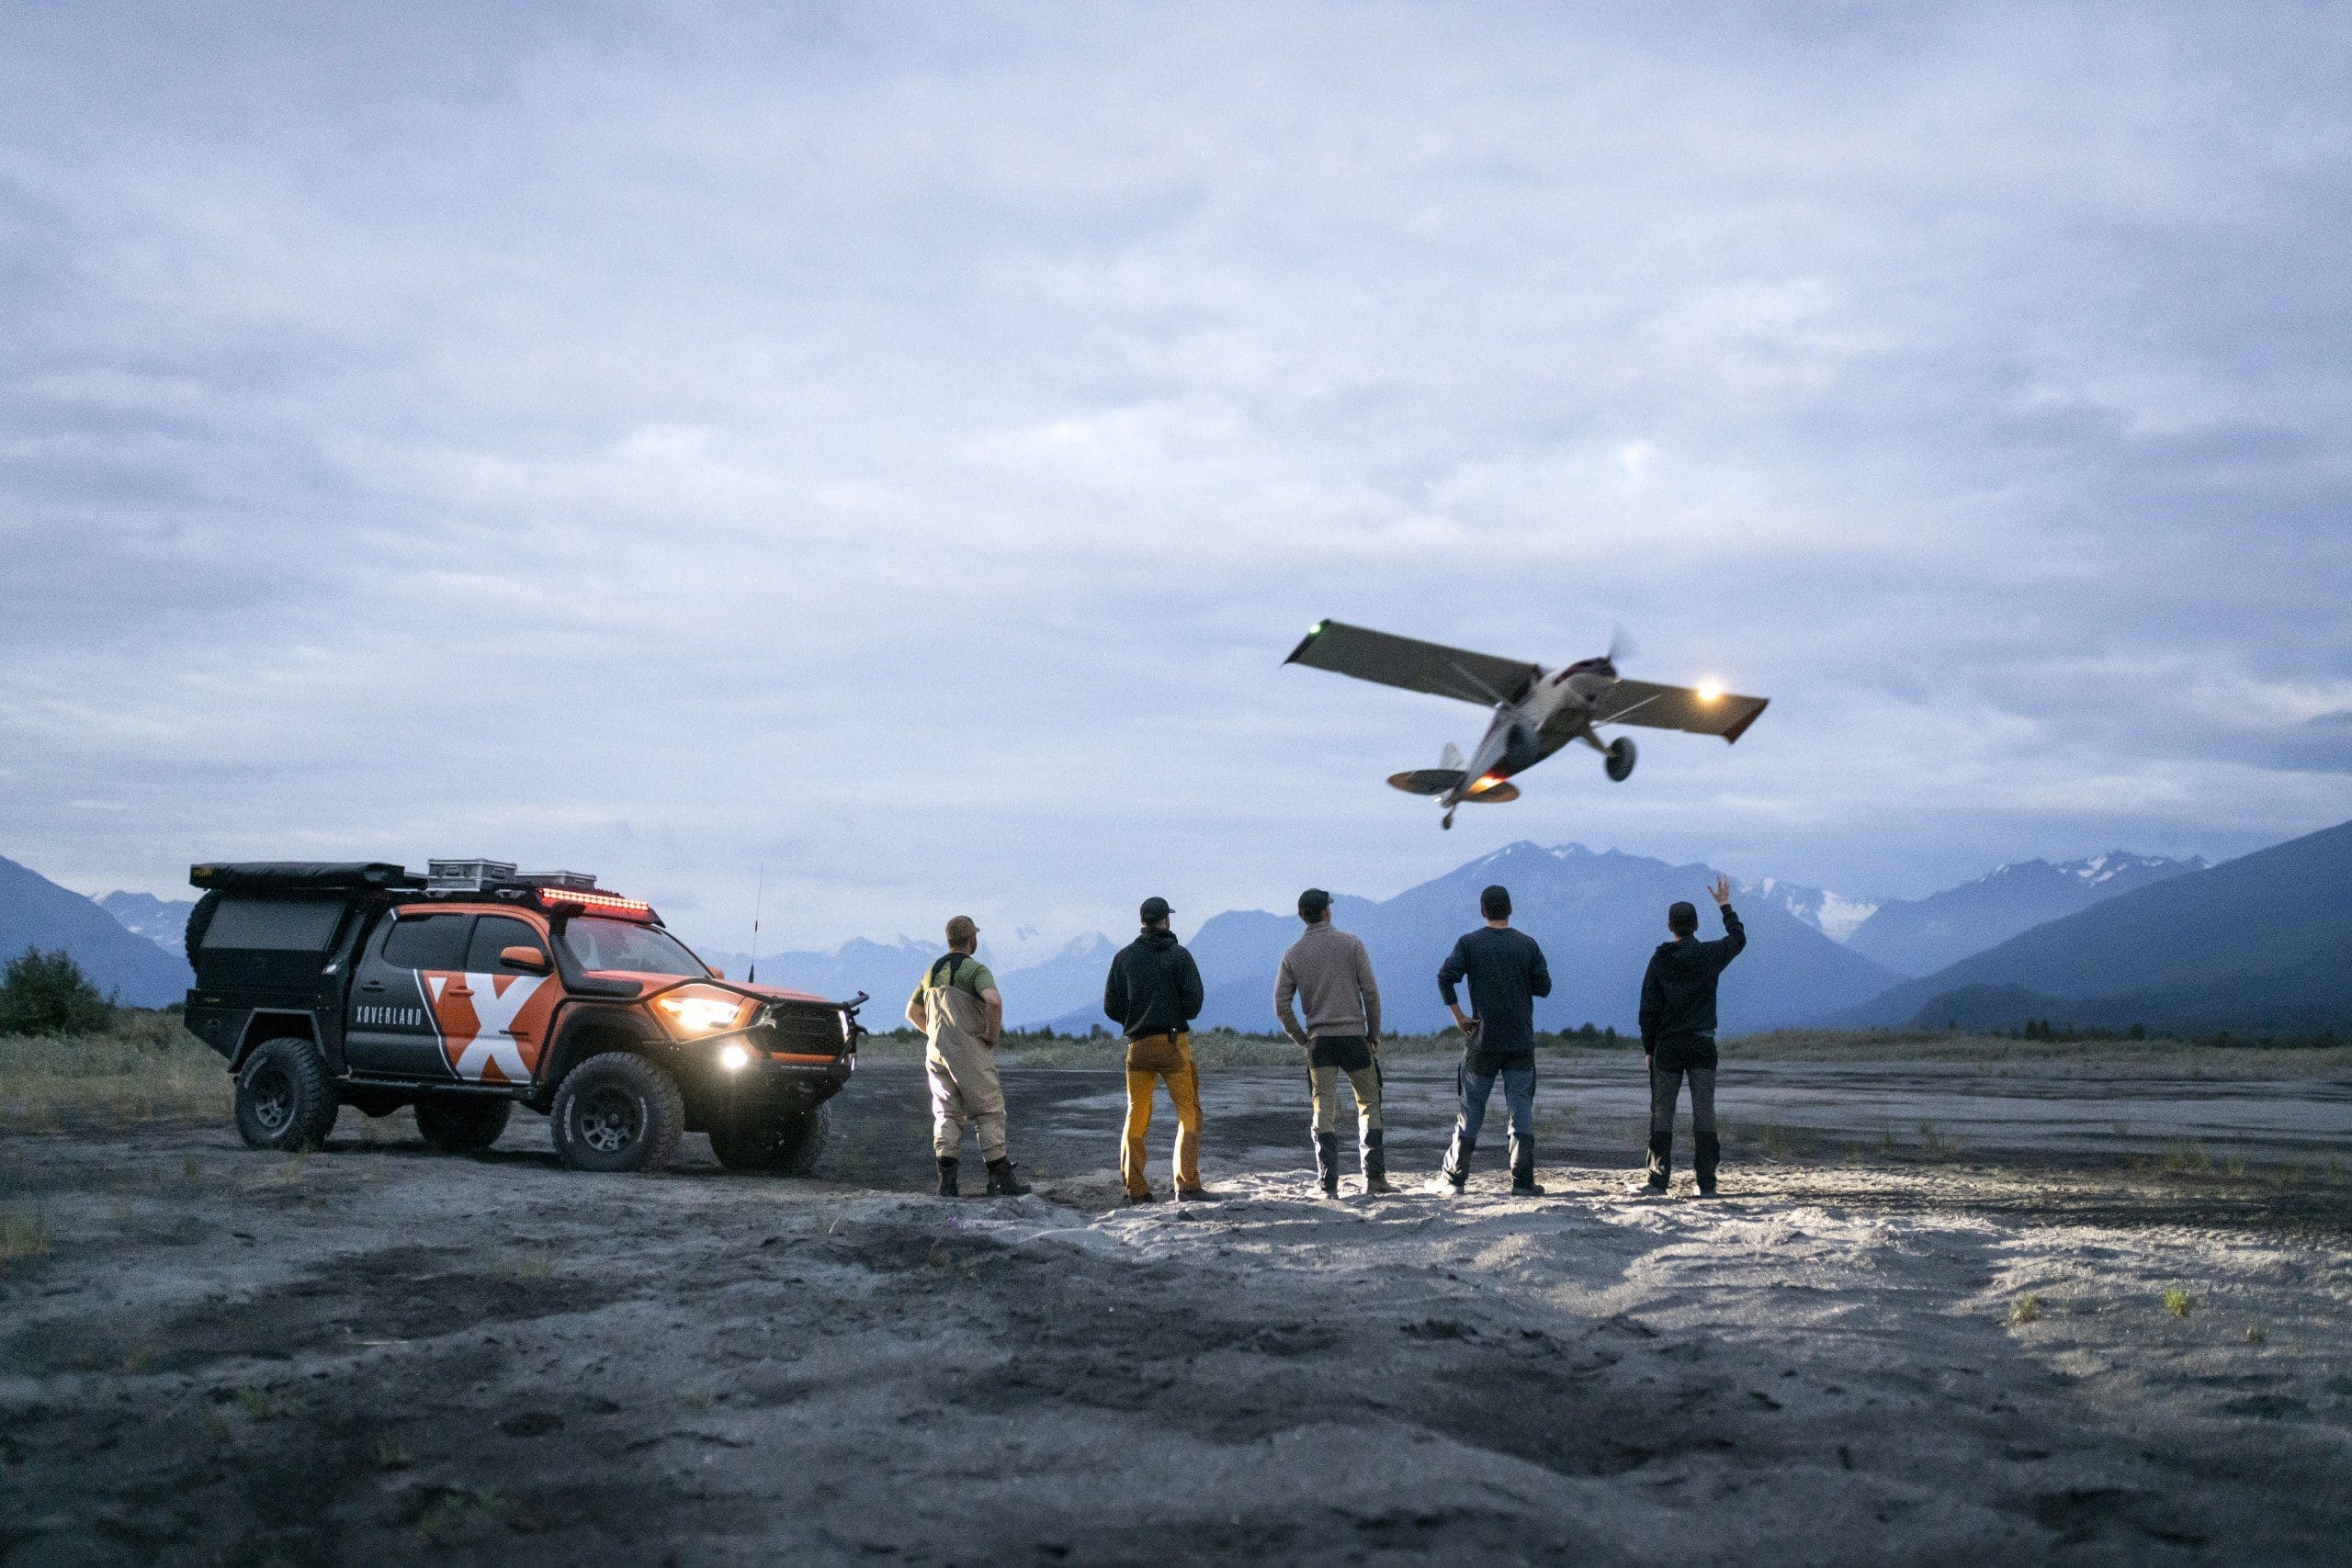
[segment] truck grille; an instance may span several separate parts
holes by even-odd
[[[770,1049],[798,1055],[841,1055],[844,1048],[840,1010],[819,1003],[781,1001],[770,1005],[767,1021],[771,1037]]]

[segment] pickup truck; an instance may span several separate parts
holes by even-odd
[[[505,862],[434,862],[424,878],[389,863],[233,863],[194,865],[189,882],[202,891],[186,936],[197,986],[187,996],[187,1026],[224,1057],[235,1078],[234,1116],[245,1143],[261,1149],[319,1147],[345,1104],[378,1118],[410,1106],[424,1139],[446,1152],[481,1151],[500,1138],[516,1104],[549,1117],[556,1154],[575,1169],[655,1170],[673,1157],[684,1133],[704,1132],[726,1168],[808,1174],[825,1143],[828,1102],[854,1072],[861,996],[846,1002],[725,979],[669,932],[650,905],[607,892],[579,873],[517,875]]]

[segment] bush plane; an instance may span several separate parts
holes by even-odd
[[[1601,725],[1631,725],[1718,736],[1735,743],[1764,710],[1770,699],[1729,694],[1713,681],[1687,688],[1622,679],[1615,669],[1619,649],[1556,669],[1473,652],[1328,620],[1317,623],[1285,660],[1405,689],[1469,702],[1491,708],[1494,718],[1468,761],[1449,742],[1438,766],[1394,773],[1387,783],[1407,794],[1438,797],[1444,809],[1442,826],[1450,829],[1455,809],[1464,802],[1500,803],[1517,799],[1521,791],[1508,780],[1578,739],[1602,754],[1608,778],[1622,783],[1634,772],[1637,750],[1630,737],[1620,735],[1604,743],[1596,732]]]

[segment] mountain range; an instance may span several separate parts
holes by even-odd
[[[1873,901],[1770,878],[1736,887],[1756,951],[1726,976],[1722,1009],[1727,1032],[1809,1024],[2012,1026],[2031,1018],[2105,1027],[2314,1032],[2348,1020],[2333,894],[2352,852],[2352,823],[2217,866],[2118,851],[2070,863],[2022,862],[1923,899]],[[1633,1026],[1638,976],[1672,898],[1698,898],[1713,871],[1615,852],[1518,842],[1383,901],[1340,895],[1334,917],[1372,949],[1393,1029],[1418,1032],[1445,1022],[1433,975],[1455,935],[1476,924],[1476,892],[1492,880],[1513,888],[1517,923],[1545,944],[1557,986],[1537,1012],[1541,1027]],[[141,1006],[175,1001],[189,981],[178,943],[191,903],[118,891],[93,901],[0,858],[0,957],[34,946],[69,951],[103,988]],[[1012,1024],[1083,1032],[1098,1024],[1102,980],[1117,942],[1095,933],[1059,943],[1023,928],[981,950],[1002,981]],[[1300,930],[1290,915],[1237,909],[1214,916],[1188,935],[1207,987],[1203,1024],[1259,1031],[1273,1027],[1270,993],[1280,954]],[[868,1021],[886,1028],[937,946],[903,936],[888,942],[857,938],[830,952],[787,951],[762,956],[757,977],[842,998],[863,990],[876,999]],[[739,977],[750,968],[743,953],[705,950],[704,956]]]
[[[28,948],[68,953],[101,992],[131,1006],[158,1007],[181,1000],[194,979],[183,955],[133,933],[93,900],[57,885],[17,863],[0,857],[0,960],[12,959]]]
[[[2119,1030],[2138,1022],[2154,1031],[2199,1034],[2225,1029],[2293,1035],[2352,1029],[2352,910],[2344,891],[2352,882],[2352,822],[2220,864],[2160,879],[2041,925],[1927,976],[1897,986],[1844,1019],[1851,1023],[2007,1028],[2034,1019]]]

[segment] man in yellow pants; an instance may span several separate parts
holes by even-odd
[[[1189,1047],[1189,1025],[1204,1006],[1204,989],[1196,964],[1168,928],[1171,908],[1164,898],[1153,896],[1140,905],[1141,934],[1114,957],[1105,986],[1104,1013],[1121,1026],[1127,1039],[1126,1067],[1127,1105],[1120,1171],[1129,1204],[1156,1201],[1146,1175],[1146,1139],[1151,1120],[1156,1085],[1165,1082],[1179,1122],[1173,1154],[1178,1200],[1201,1201],[1212,1196],[1202,1185],[1197,1164],[1201,1118],[1195,1066]]]
[[[966,1122],[973,1123],[987,1172],[989,1196],[1021,1196],[1032,1190],[1016,1175],[1006,1153],[1005,1107],[994,1060],[994,1048],[1002,1030],[1002,1002],[991,972],[975,957],[978,931],[975,922],[960,914],[946,922],[947,953],[933,964],[907,1006],[906,1018],[927,1036],[926,1068],[931,1095],[939,1195],[958,1197],[961,1143]]]

